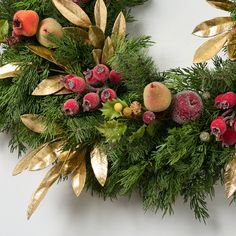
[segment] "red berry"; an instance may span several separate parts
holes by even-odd
[[[231,108],[236,105],[236,94],[232,92],[228,92],[223,94],[218,95],[215,99],[215,104],[218,109],[222,109],[223,110]]]
[[[150,111],[146,111],[143,115],[143,119],[144,123],[149,124],[150,124],[156,119],[156,115],[152,112]]]
[[[122,77],[121,73],[118,72],[114,70],[113,69],[110,73],[109,77],[112,83],[117,85],[118,84],[122,83],[121,82]]]
[[[84,79],[80,77],[78,77],[74,75],[66,75],[63,80],[65,88],[66,88],[74,92],[78,92],[80,93],[84,92],[85,88],[86,88],[86,84]]]
[[[106,101],[111,101],[116,98],[117,98],[117,94],[116,93],[113,89],[107,88],[108,89],[104,89],[101,94],[101,99],[103,103],[108,102]]]
[[[83,97],[83,111],[86,112],[95,110],[99,105],[100,103],[100,99],[98,94],[93,92],[91,92],[87,94]]]
[[[89,70],[89,68],[85,73],[84,71],[85,77],[85,79],[87,83],[91,85],[95,85],[99,83],[99,82],[93,75],[93,70]]]
[[[211,123],[210,127],[211,129],[211,133],[217,137],[218,138],[222,136],[226,131],[227,130],[227,126],[225,122],[223,117],[220,116],[220,117],[215,118]]]
[[[79,109],[79,105],[77,101],[78,100],[72,99],[68,99],[70,100],[67,100],[64,104],[63,108],[65,115],[72,116],[78,113]]]
[[[101,82],[105,82],[109,77],[109,71],[108,67],[102,64],[99,64],[95,66],[93,70],[93,74],[96,79]]]
[[[196,92],[192,91],[183,91],[176,94],[173,100],[172,118],[176,123],[183,124],[188,122],[197,120],[201,116],[203,107],[201,98]]]
[[[236,132],[232,129],[227,129],[225,133],[222,136],[222,143],[226,146],[230,146],[236,144]]]

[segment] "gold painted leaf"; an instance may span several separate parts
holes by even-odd
[[[7,64],[1,67],[0,68],[0,79],[3,79],[13,77],[19,74],[20,73],[20,69],[18,64],[14,63],[10,64]]]
[[[61,75],[54,75],[56,76],[47,77],[49,78],[45,79],[39,83],[35,90],[33,91],[32,95],[35,96],[41,96],[50,95],[55,93],[58,92],[64,88],[64,86],[62,82],[63,76]]]
[[[78,27],[65,27],[64,26],[63,31],[66,33],[72,36],[77,39],[79,37],[81,37],[83,39],[85,39],[83,40],[87,43],[91,42],[89,40],[88,32]]]
[[[62,15],[68,20],[75,25],[87,28],[91,26],[92,24],[88,16],[79,5],[70,0],[52,0],[55,6]]]
[[[29,220],[30,218],[37,208],[46,195],[49,189],[56,181],[60,176],[60,172],[62,165],[62,163],[59,163],[50,169],[50,170],[46,175],[33,195],[29,205],[28,204],[27,217]]]
[[[106,181],[108,169],[108,164],[107,155],[101,150],[99,146],[96,145],[93,150],[92,150],[90,154],[91,160],[91,162],[92,168],[96,178],[102,187],[103,186],[104,186]]]
[[[74,171],[72,179],[72,185],[74,192],[76,195],[78,197],[82,191],[85,185],[86,179],[86,163],[84,158],[83,158],[79,167]]]
[[[227,49],[227,53],[230,60],[236,60],[236,43],[230,42],[229,44],[228,42]]]
[[[43,133],[46,129],[47,128],[44,122],[43,121],[41,116],[34,114],[25,114],[20,116],[21,120],[25,126],[34,132],[39,133]]]
[[[101,59],[102,55],[102,50],[100,49],[94,49],[92,52],[94,60],[96,64],[100,64]]]
[[[114,24],[113,28],[112,33],[121,37],[125,37],[126,33],[126,21],[123,13],[121,11],[120,13],[117,17]]]
[[[49,143],[46,143],[37,148],[31,151],[23,158],[19,161],[13,171],[12,175],[14,176],[19,174],[23,171],[27,169],[28,169],[28,168],[33,157],[44,147]]]
[[[226,166],[224,175],[224,179],[225,193],[227,197],[228,198],[229,198],[233,195],[236,190],[236,156],[234,159],[229,162]]]
[[[62,152],[62,148],[63,142],[59,141],[55,141],[49,143],[36,153],[31,160],[29,165],[29,169],[30,171],[34,171],[43,169],[47,167],[57,160]]]
[[[94,13],[96,25],[98,27],[105,33],[106,26],[107,22],[107,8],[103,0],[97,0],[94,8]]]
[[[229,11],[235,7],[235,4],[232,2],[228,0],[207,0],[208,3],[212,6],[222,10]]]
[[[89,29],[89,39],[92,45],[96,48],[100,49],[102,48],[104,44],[105,36],[102,30],[99,28],[95,26],[91,26]]]
[[[74,92],[68,89],[64,88],[53,94],[54,95],[66,95],[74,93]]]
[[[195,53],[193,61],[193,63],[200,63],[208,60],[215,56],[223,47],[225,44],[228,38],[228,33],[224,33],[226,34],[219,35],[209,40],[199,47]]]
[[[110,37],[107,37],[105,41],[102,55],[102,62],[103,64],[107,64],[107,63],[112,56],[113,56],[114,52],[114,50],[111,39]]]
[[[233,27],[235,23],[232,19],[231,17],[217,17],[210,20],[205,21],[200,24],[194,29],[193,34],[200,37],[209,37],[217,35],[229,30]]]

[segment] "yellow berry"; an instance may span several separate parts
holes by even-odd
[[[117,112],[121,112],[123,108],[123,105],[122,104],[118,102],[119,103],[115,103],[114,108],[115,111]]]
[[[123,113],[125,117],[130,117],[132,115],[132,111],[130,107],[126,107],[123,109]]]

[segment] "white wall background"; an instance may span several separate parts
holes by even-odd
[[[105,236],[132,235],[139,236],[143,235],[190,236],[220,236],[234,234],[236,210],[235,203],[229,207],[229,201],[225,199],[222,186],[216,187],[216,198],[208,204],[211,217],[206,225],[202,224],[195,220],[188,206],[183,204],[181,198],[176,202],[175,215],[163,218],[161,213],[144,212],[139,197],[135,196],[130,200],[123,198],[113,202],[109,201],[104,201],[95,196],[91,197],[89,193],[84,193],[77,199],[74,195],[68,181],[52,187],[45,199],[30,221],[26,221],[26,208],[32,193],[37,187],[44,174],[43,172],[25,173],[16,177],[11,177],[11,172],[17,161],[17,153],[9,153],[8,145],[9,137],[1,133],[0,141],[0,236],[13,236],[17,235],[24,236],[62,236],[87,235]],[[152,35],[153,39],[157,44],[151,49],[150,53],[155,59],[160,69],[162,70],[178,66],[190,66],[194,51],[203,41],[191,35],[193,27],[202,21],[212,17],[227,14],[211,7],[203,0],[152,0],[144,6],[138,7],[133,11],[138,21],[129,26],[130,34],[143,34]]]

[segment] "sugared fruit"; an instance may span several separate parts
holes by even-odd
[[[114,70],[111,70],[109,77],[112,83],[116,85],[119,85],[121,82],[122,77],[121,73],[118,72]]]
[[[115,102],[114,109],[116,112],[121,112],[123,109],[123,105],[121,103],[117,102],[116,104]]]
[[[150,124],[156,119],[156,115],[152,112],[150,111],[146,111],[143,115],[143,122],[146,124]]]
[[[126,117],[130,117],[132,115],[132,111],[130,107],[125,107],[123,110],[123,115]]]
[[[236,144],[236,132],[232,129],[227,129],[225,133],[222,136],[222,141],[223,145],[228,146],[230,146]]]
[[[223,117],[220,116],[216,118],[211,122],[210,129],[211,127],[211,133],[217,137],[215,138],[220,138],[226,131],[227,130],[227,126],[225,122]]]
[[[72,116],[78,113],[79,109],[79,102],[78,104],[77,100],[73,99],[68,99],[70,100],[67,100],[64,104],[63,108],[65,115],[70,116]]]
[[[222,109],[223,110],[231,108],[236,105],[236,94],[233,92],[229,92],[222,94],[218,95],[215,99],[215,104],[218,109]]]
[[[84,79],[80,77],[78,77],[74,75],[66,75],[63,80],[65,88],[66,88],[74,92],[76,92],[80,93],[84,92],[85,88],[86,88],[86,84]]]
[[[170,106],[172,97],[171,94],[170,90],[163,84],[159,82],[153,82],[149,84],[144,88],[143,99],[144,97],[144,104],[146,108],[150,111],[156,112],[160,112],[166,110]]]
[[[101,99],[103,103],[108,102],[106,101],[111,101],[116,98],[117,98],[117,94],[116,93],[113,89],[107,88],[103,90],[101,94]]]
[[[202,132],[201,132],[199,137],[202,142],[209,142],[210,140],[210,134],[208,132],[204,131]]]
[[[85,72],[84,73],[86,82],[91,85],[96,85],[100,82],[94,77],[93,73],[93,70],[89,70],[89,69]]]
[[[93,76],[100,82],[104,82],[109,78],[109,74],[110,72],[107,66],[106,66],[102,64],[99,64],[95,66],[93,70]]]
[[[86,112],[93,111],[97,109],[100,103],[100,99],[98,94],[93,92],[91,92],[87,94],[83,97],[83,111]]]

